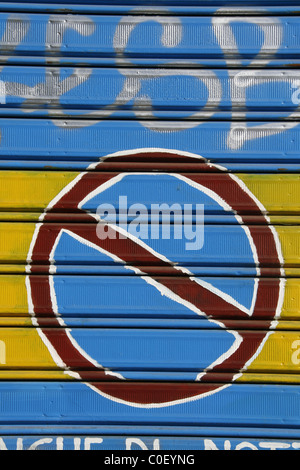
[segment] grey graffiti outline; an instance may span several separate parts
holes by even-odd
[[[15,14],[11,14],[7,19],[5,29],[2,36],[0,40],[0,49],[8,52],[8,56],[6,56],[6,63],[10,57],[9,53],[12,53],[16,48],[23,40],[27,34],[30,27],[30,21],[27,15],[22,14],[22,16]],[[0,65],[0,71],[1,71],[6,64]]]
[[[234,35],[230,23],[238,21],[248,22],[258,26],[263,30],[264,36],[264,42],[259,52],[246,68],[252,67],[258,64],[261,66],[270,63],[282,43],[283,28],[280,20],[274,17],[271,18],[267,17],[242,17],[235,17],[213,16],[212,21],[214,31],[224,55],[226,63],[230,60],[232,53],[238,54],[238,49]],[[231,119],[230,126],[230,130],[228,134],[227,145],[231,150],[237,150],[243,147],[246,141],[263,138],[281,133],[297,126],[298,122],[278,123],[265,123],[260,125],[248,126],[248,124],[236,123]],[[231,98],[237,95],[240,102],[246,103],[246,88],[254,82],[250,79],[266,72],[259,70],[244,70],[241,72],[230,72],[234,79],[230,81]],[[300,110],[300,106],[289,115],[290,120],[296,117],[296,113]],[[241,87],[241,77],[245,78],[246,73],[248,77],[249,83],[244,83]],[[274,32],[274,25],[278,25],[277,32],[277,36],[271,35],[272,27]],[[237,66],[241,65],[241,60],[237,57],[236,62]],[[229,46],[222,42],[226,36],[226,42],[229,38]],[[220,15],[224,8],[220,8],[215,15]],[[239,118],[246,120],[246,111]],[[263,83],[267,77],[262,77],[258,82]],[[275,79],[280,82],[280,76]],[[267,75],[270,77],[270,70]],[[281,77],[285,77],[283,73]]]
[[[123,87],[113,103],[95,111],[77,117],[99,116],[100,111],[101,118],[93,121],[92,125],[97,123],[108,117],[123,105],[133,100],[132,110],[142,126],[157,132],[175,132],[199,126],[211,118],[218,108],[222,93],[220,81],[212,70],[180,69],[174,71],[160,68],[144,69],[131,69],[133,64],[125,55],[126,46],[134,29],[143,22],[154,21],[162,25],[161,44],[165,47],[176,47],[182,40],[182,26],[180,18],[171,16],[132,16],[123,17],[117,25],[113,40],[113,46],[116,53],[116,65],[123,65],[117,69],[125,78]],[[248,69],[256,64],[267,65],[275,55],[282,42],[282,25],[276,18],[244,17],[229,17],[221,16],[224,9],[220,8],[212,18],[213,30],[223,52],[227,65],[232,65],[232,54],[238,55],[238,49],[231,23],[239,20],[260,26],[264,34],[264,42],[256,57],[241,71],[227,69],[230,79],[230,96],[232,102],[238,102],[242,109],[246,102],[246,88],[252,85],[255,76],[255,84],[270,80],[271,71]],[[208,90],[207,104],[198,111],[176,123],[157,121],[153,113],[151,97],[145,95],[137,96],[141,89],[143,80],[156,79],[173,74],[191,76],[203,81]],[[31,87],[19,83],[5,82],[5,93],[25,98],[22,111],[30,113],[35,111],[27,107],[32,103],[30,96],[35,97],[34,104],[47,105],[54,110],[57,117],[66,116],[58,98],[71,89],[88,80],[92,72],[92,68],[75,68],[72,74],[64,79],[60,80],[60,67],[45,67],[45,81]],[[85,36],[93,35],[95,28],[95,23],[90,17],[79,15],[50,15],[47,26],[45,46],[48,52],[59,55],[63,41],[63,37],[67,29],[72,29]],[[226,146],[233,150],[241,148],[247,140],[261,138],[279,133],[297,126],[298,122],[266,124],[251,126],[235,122],[232,118]],[[29,19],[12,14],[8,19],[0,44],[8,50],[13,51],[26,35],[30,24]],[[65,127],[66,121],[58,119],[51,119],[56,126]],[[283,71],[280,76],[272,77],[276,81],[287,80]],[[239,120],[246,120],[246,111],[239,111]],[[289,116],[290,120],[294,118],[300,110],[300,105]],[[90,126],[92,121],[80,121],[80,127]],[[234,60],[235,66],[241,66],[243,62],[238,58]],[[204,114],[206,119],[199,122],[197,118],[203,118]],[[274,24],[278,26],[274,36]],[[172,66],[173,62],[168,62],[168,67]],[[190,66],[191,61],[185,63]]]
[[[36,110],[28,107],[34,105],[36,109],[37,104],[40,106],[47,104],[49,108],[54,107],[59,115],[65,115],[59,99],[63,94],[76,87],[88,80],[92,72],[92,68],[78,68],[74,67],[71,75],[62,79],[60,77],[60,67],[45,66],[45,80],[31,87],[18,82],[5,82],[5,94],[24,98],[22,105],[23,112],[32,113]],[[46,29],[46,36],[45,47],[50,53],[57,54],[61,51],[64,33],[69,29],[73,29],[79,34],[88,36],[94,33],[95,27],[94,21],[87,16],[77,15],[68,15],[64,16],[56,15],[50,15]],[[6,30],[3,36],[9,36],[7,32],[12,27],[7,23]],[[50,120],[56,125],[61,126],[60,121]],[[31,20],[27,20],[28,28]],[[19,18],[14,17],[14,21],[19,20]],[[84,24],[86,28],[81,27]],[[31,97],[35,97],[33,101]]]
[[[194,113],[188,118],[185,118],[176,124],[172,123],[164,122],[164,131],[175,132],[195,127],[200,125],[204,122],[196,122],[195,119],[200,118],[203,112],[207,114],[208,119],[212,117],[217,110],[222,94],[222,87],[215,73],[211,70],[200,71],[196,69],[179,69],[175,72],[167,69],[138,69],[139,81],[136,91],[142,87],[141,79],[157,79],[165,76],[176,75],[181,75],[193,77],[203,81],[208,91],[208,97],[206,105],[201,110]],[[173,16],[127,16],[122,18],[117,27],[114,35],[113,44],[117,57],[116,62],[120,64],[134,65],[125,55],[125,50],[131,35],[135,28],[142,23],[150,21],[158,22],[162,26],[161,43],[164,47],[176,47],[182,42],[182,24],[180,18]],[[143,95],[135,98],[133,107],[133,111],[142,126],[149,129],[158,132],[162,132],[162,125],[157,123],[153,112],[151,96]],[[120,67],[119,72],[123,74],[126,78],[123,89],[119,96],[122,96],[125,89],[130,78],[131,69],[124,69]],[[178,64],[175,62],[168,62],[168,68]],[[134,100],[135,96],[131,95],[130,100]],[[166,8],[165,13],[170,13]],[[190,65],[189,61],[186,65]]]
[[[126,65],[130,66],[134,65],[124,54],[131,34],[136,27],[143,22],[156,21],[162,25],[162,33],[160,38],[161,42],[164,47],[175,47],[182,41],[182,27],[180,18],[171,16],[167,17],[153,16],[124,16],[118,24],[114,35],[113,44],[116,54],[116,64],[123,66],[118,68],[118,72],[125,77],[125,79],[122,89],[113,103],[103,107],[101,110],[92,111],[83,115],[76,115],[80,118],[85,118],[94,116],[100,118],[92,122],[85,120],[78,121],[81,127],[90,126],[100,122],[111,115],[122,106],[133,100],[134,102],[132,110],[138,119],[143,119],[147,118],[156,120],[152,110],[151,102],[151,98],[147,96],[137,96],[142,86],[142,80],[157,79],[163,76],[174,75],[174,71],[162,69],[138,69],[126,68]],[[209,94],[207,104],[198,112],[194,113],[193,118],[200,117],[201,112],[206,112],[209,119],[214,113],[213,108],[217,110],[221,97],[222,89],[218,79],[213,71],[182,70],[176,71],[176,75],[186,75],[191,76],[203,81],[208,89]],[[187,128],[198,126],[200,124],[193,121],[186,120],[174,127],[173,123],[168,127],[169,131],[175,132]],[[159,127],[155,122],[143,120],[140,123],[145,127],[157,131]],[[66,123],[64,120],[56,119],[52,120],[56,126],[65,127]],[[65,114],[63,109],[60,107],[55,110],[56,115],[61,117]],[[52,30],[47,36],[49,45],[54,43],[52,37],[54,34]],[[59,44],[55,44],[55,52],[59,51]],[[57,108],[59,104],[52,99],[52,102]],[[86,79],[88,79],[88,73],[86,73]],[[64,30],[60,36],[62,38]],[[38,90],[42,89],[41,85]],[[24,104],[28,105],[28,101]]]
[[[11,56],[11,55],[16,48],[23,40],[27,34],[30,27],[30,21],[26,15],[22,15],[22,17],[14,13],[9,15],[7,19],[5,29],[0,40],[0,49],[4,50],[8,54],[3,61],[2,65],[0,65],[0,73],[1,73],[6,64]],[[3,96],[6,97],[6,86],[5,82],[1,80],[1,104],[3,104]],[[1,129],[0,131],[0,143],[2,138]]]

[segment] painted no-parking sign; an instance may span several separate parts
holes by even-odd
[[[262,265],[270,265],[282,275],[284,262],[279,237],[274,227],[269,224],[267,211],[239,178],[224,171],[222,167],[210,165],[200,156],[156,149],[138,150],[111,156],[112,159],[138,157],[153,164],[153,172],[157,163],[167,158],[190,160],[201,159],[204,165],[202,174],[160,173],[101,173],[101,163],[76,177],[49,203],[36,225],[27,255],[28,264],[26,282],[28,298],[28,311],[32,317],[33,325],[39,327],[39,335],[56,365],[70,375],[84,381],[90,371],[103,372],[102,377],[113,381],[110,394],[106,392],[107,383],[87,383],[94,392],[111,400],[139,407],[168,406],[206,397],[224,388],[224,384],[210,383],[210,372],[227,371],[227,383],[233,382],[240,371],[247,368],[260,351],[269,335],[267,324],[271,329],[272,321],[280,317],[284,295],[285,282],[279,277],[273,281],[271,287],[259,274]],[[190,331],[185,336],[179,331],[167,332],[158,330],[122,332],[72,329],[67,325],[78,286],[72,288],[72,278],[59,284],[56,279],[60,264],[80,264],[84,253],[84,263],[110,265],[116,263],[122,270],[131,272],[137,299],[141,285],[143,295],[150,296],[151,307],[158,309],[161,317],[167,304],[172,319],[172,308],[179,313],[181,318],[191,318],[212,323],[217,331]],[[193,203],[207,207],[214,214],[224,213],[235,219],[234,228],[235,237],[213,225],[203,226],[204,238],[200,246],[187,251],[185,238],[172,239],[152,238],[142,240],[117,224],[106,223],[106,237],[99,237],[99,206],[107,201],[114,201],[117,193],[131,203],[137,194],[140,201],[166,201],[170,207],[175,203],[193,209]],[[135,400],[124,385],[125,376],[135,371],[162,372],[169,369],[174,372],[185,369],[199,386],[185,384],[184,389],[168,385],[159,392],[155,384],[141,384]],[[237,292],[233,283],[229,284],[218,278],[206,280],[194,275],[192,267],[210,263],[214,264],[223,263],[234,264],[236,259],[238,264],[246,263],[255,269],[258,276],[245,282]],[[264,331],[246,332],[229,329],[228,319],[245,320],[265,320]],[[82,215],[81,223],[69,221],[61,223],[53,222],[54,215],[65,211],[74,216]],[[127,309],[125,303],[119,306],[116,315],[123,316],[123,309],[135,310],[135,295],[127,296]],[[160,179],[173,184],[161,186],[161,194],[152,194],[152,182]],[[112,281],[110,286],[111,304],[118,296],[118,285]],[[89,305],[97,305],[99,290],[89,291]],[[256,215],[259,225],[248,224],[244,213]],[[224,248],[230,252],[216,262],[216,251]],[[53,328],[43,328],[43,317],[51,318]],[[48,265],[48,275],[39,276],[40,265]],[[218,178],[212,181],[205,172],[206,166],[208,171],[214,170]],[[168,278],[159,274],[164,268],[168,269]],[[99,317],[107,316],[104,309],[97,312]],[[77,310],[81,301],[79,296],[75,302]],[[193,225],[193,217],[189,216],[188,223]],[[144,348],[140,346],[141,337],[145,342]],[[80,290],[84,297],[84,283]],[[180,282],[173,281],[180,275]],[[70,313],[64,314],[66,306]]]
[[[233,6],[174,2],[157,2],[156,8],[147,6],[105,5],[99,1],[84,5],[68,3],[69,14],[58,12],[53,4],[0,4],[1,105],[0,110],[0,323],[0,449],[120,449],[125,450],[206,449],[299,449],[300,337],[300,268],[299,101],[298,52],[300,41],[299,18],[290,5],[279,2],[264,11],[257,5],[240,6],[238,15]]]

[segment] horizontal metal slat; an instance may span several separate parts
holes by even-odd
[[[123,15],[141,15],[150,16],[154,14],[165,16],[173,15],[192,16],[209,16],[213,15],[244,16],[267,16],[284,16],[297,16],[298,11],[293,3],[286,5],[265,3],[267,4],[256,3],[250,4],[253,6],[245,5],[227,6],[205,5],[191,4],[183,6],[179,4],[172,5],[172,7],[160,4],[160,6],[142,5],[137,6],[132,4],[123,5],[119,4],[115,5],[105,4],[75,4],[68,4],[68,9],[67,14],[80,14],[97,15],[101,14],[105,15],[109,14],[114,15],[118,14]],[[0,7],[0,12],[41,13],[47,13],[52,12],[57,15],[62,14],[66,14],[66,11],[61,9],[61,5],[56,3],[50,4],[40,3],[13,3],[1,2]]]
[[[171,277],[152,274],[150,279],[146,276],[118,275],[109,276],[67,275],[54,274],[50,280],[52,287],[56,293],[56,310],[67,322],[74,317],[83,321],[102,321],[119,323],[131,321],[135,324],[152,321],[163,320],[167,323],[180,319],[184,320],[183,324],[187,327],[193,319],[199,322],[198,328],[207,328],[211,327],[205,320],[205,314],[212,319],[232,319],[233,323],[238,320],[255,323],[259,320],[269,319],[284,320],[299,320],[300,300],[300,281],[296,278],[289,278],[284,281],[284,299],[280,309],[274,310],[272,299],[272,291],[278,287],[278,278],[259,278],[227,277],[193,277],[189,282],[183,277]],[[30,313],[28,302],[29,281],[31,285],[31,290],[35,289],[35,312],[40,318],[41,325],[47,324],[47,319],[52,313],[52,308],[45,293],[49,285],[49,276],[36,274],[28,276],[8,274],[0,276],[0,290],[2,301],[0,307],[1,316],[24,316]],[[264,287],[264,302],[256,307],[254,319],[252,316],[258,281]],[[220,307],[218,296],[225,299]],[[171,291],[176,292],[179,297],[172,296]],[[232,327],[232,323],[228,322],[228,327]],[[210,294],[215,293],[216,297]]]
[[[172,110],[175,118],[180,111],[201,113],[202,109],[217,111],[239,110],[256,111],[296,111],[298,107],[297,85],[300,75],[296,70],[245,70],[165,69],[144,69],[124,68],[120,70],[105,68],[98,69],[54,67],[56,68],[5,66],[0,75],[2,82],[2,104],[0,109],[7,107],[20,108],[21,112],[28,112],[28,108],[34,112],[35,107],[49,107],[48,114],[53,108],[94,110],[102,107],[104,117],[119,109],[150,110],[149,117],[159,110]]]
[[[115,152],[120,152],[136,149],[176,149],[180,152],[189,152],[203,156],[212,162],[221,163],[225,162],[260,163],[299,163],[300,128],[297,122],[283,123],[239,122],[233,124],[226,122],[153,121],[101,121],[83,120],[16,119],[8,118],[0,120],[1,139],[0,146],[0,159],[5,160],[17,160],[76,161],[82,161],[87,165]]]
[[[148,372],[178,372],[177,380],[180,380],[180,372],[190,372],[190,380],[198,380],[202,373],[216,368],[218,372],[227,372],[230,379],[230,372],[240,373],[244,371],[274,373],[279,372],[283,374],[299,372],[299,354],[300,334],[295,331],[255,331],[215,329],[202,330],[180,329],[170,329],[82,328],[70,329],[66,323],[67,331],[63,328],[42,328],[42,334],[59,352],[60,356],[67,365],[66,370],[78,371],[85,381],[86,357],[90,358],[89,367],[94,371],[96,362],[100,370],[116,372],[126,379],[134,380],[138,375],[130,373],[139,371],[139,380],[155,380],[155,373],[152,377]],[[1,369],[38,370],[58,369],[35,328],[8,328],[0,328],[0,349]],[[242,350],[238,355],[234,353],[240,341],[247,343],[247,367],[241,364],[245,361]],[[78,351],[84,351],[86,354],[70,356],[68,338],[77,345]],[[96,380],[92,375],[91,380]]]
[[[162,390],[161,384],[117,383],[93,383],[91,388],[86,384],[81,383],[45,382],[0,382],[0,389],[3,399],[1,406],[0,420],[3,425],[23,425],[30,419],[30,425],[84,425],[88,421],[90,425],[148,425],[175,425],[218,426],[230,423],[230,427],[246,426],[266,428],[277,427],[277,432],[297,426],[299,420],[299,410],[295,405],[299,399],[299,386],[295,385],[251,385],[241,384],[225,385],[220,393],[215,391],[205,400],[198,399],[207,389],[209,384],[165,384]],[[174,405],[164,409],[172,401],[176,397]],[[157,400],[164,403],[156,405],[152,400]],[[124,402],[134,403],[130,408]]]
[[[103,240],[102,231],[99,237],[98,224],[44,224],[39,240],[39,245],[35,247],[34,255],[30,255],[30,247],[36,226],[32,223],[17,223],[2,222],[0,226],[0,262],[5,264],[9,263],[16,264],[24,263],[33,261],[33,264],[59,264],[108,265],[120,264],[135,265],[166,266],[171,267],[174,263],[178,266],[209,266],[254,267],[258,265],[247,234],[240,225],[206,225],[204,234],[206,241],[200,250],[202,232],[191,249],[186,249],[187,239],[183,236],[177,239],[174,235],[175,226],[167,226],[171,233],[169,237],[150,238],[149,234],[147,240],[133,240],[130,235],[124,237],[112,226],[108,225],[108,233]],[[300,266],[299,226],[274,226],[275,233],[266,226],[251,226],[251,233],[259,246],[260,256],[259,266],[264,267],[280,267],[278,258],[274,251],[274,233],[278,234],[282,248],[284,266],[291,267]],[[67,251],[64,243],[69,243]],[[53,252],[53,244],[56,240],[55,249]]]
[[[160,10],[151,9],[152,16],[144,16],[145,5],[142,6],[142,17],[131,11],[130,5],[126,8],[125,16],[80,16],[63,14],[59,6],[60,13],[27,15],[20,14],[16,17],[0,13],[0,30],[2,34],[1,48],[3,54],[16,50],[20,54],[34,55],[51,54],[86,56],[112,56],[126,54],[126,58],[135,57],[174,57],[214,57],[219,58],[226,54],[232,55],[239,59],[241,52],[244,57],[256,59],[259,51],[266,57],[274,57],[274,52],[279,57],[299,57],[299,36],[298,18],[292,16],[264,17],[250,16],[258,12],[267,13],[258,8],[247,9],[247,20],[243,14],[243,5],[239,11],[243,16],[228,17],[219,15],[194,17],[195,10],[190,13],[194,16],[159,16]],[[270,38],[268,42],[263,43],[256,30],[266,31]],[[232,7],[218,12],[224,14],[232,12]],[[294,10],[286,6],[281,15]],[[171,15],[173,13],[162,8],[161,12]],[[75,34],[68,36],[68,30],[74,30]],[[186,10],[180,8],[183,13],[189,13],[188,6]],[[88,11],[90,7],[86,6],[84,10]],[[116,6],[113,11],[119,13]],[[17,28],[18,34],[12,34]],[[272,3],[275,12],[277,7]],[[39,4],[39,10],[44,9]],[[203,10],[207,14],[209,9]],[[18,10],[17,4],[13,7]],[[105,13],[109,12],[108,6]],[[228,31],[228,26],[233,29]],[[201,14],[200,8],[197,14]],[[8,24],[9,29],[5,29]]]
[[[178,69],[182,68],[187,69],[207,68],[214,69],[236,69],[240,68],[253,69],[295,69],[299,64],[298,58],[291,57],[274,59],[270,57],[270,60],[258,59],[249,63],[249,59],[240,58],[240,60],[232,58],[187,58],[177,57],[175,62],[173,58],[137,57],[134,58],[134,63],[129,63],[127,57],[118,57],[117,62],[115,57],[94,57],[86,56],[82,57],[61,55],[57,54],[49,55],[10,55],[8,53],[0,55],[0,64],[10,66],[46,66],[50,69],[53,67],[72,67],[76,68],[103,67],[117,67],[121,73],[123,68],[126,67],[141,68],[139,69],[149,68]],[[34,111],[39,114],[39,108]],[[0,7],[0,12],[3,4],[1,2]]]
[[[3,173],[0,223],[0,269],[10,273],[1,284],[0,327],[0,419],[3,436],[8,432],[7,446],[35,446],[35,441],[22,442],[22,424],[30,424],[26,432],[41,438],[51,432],[46,445],[83,448],[92,444],[81,439],[84,424],[93,434],[106,424],[105,447],[120,445],[109,432],[123,433],[127,424],[135,425],[125,432],[152,436],[150,423],[169,439],[174,435],[202,435],[199,445],[224,446],[227,438],[227,446],[240,446],[239,436],[252,434],[252,446],[261,447],[258,436],[297,437],[299,390],[298,357],[299,333],[299,279],[289,277],[299,275],[300,263],[298,205],[299,115],[297,111],[298,71],[273,70],[271,61],[262,70],[263,60],[273,59],[279,67],[298,62],[299,17],[286,7],[287,16],[275,17],[279,3],[270,5],[270,16],[257,5],[256,11],[239,7],[240,15],[227,7],[228,16],[204,17],[215,9],[210,4],[205,11],[192,2],[185,9],[177,1],[174,10],[153,18],[153,6],[147,11],[147,19],[136,11],[123,19],[124,5],[119,5],[120,16],[107,15],[112,6],[69,4],[71,12],[106,12],[106,16],[83,17],[54,12],[52,4],[24,4],[24,11],[45,11],[38,15],[0,15],[0,39],[2,18],[2,79],[7,92],[2,107],[0,154],[2,168],[44,169],[45,177],[31,171],[16,182],[17,172]],[[232,192],[232,199],[238,201],[238,214],[252,214],[240,224],[230,221],[210,203],[204,248],[195,253],[170,241],[168,245],[145,240],[118,246],[119,239],[100,243],[94,232],[97,224],[81,213],[72,219],[73,202],[56,207],[57,195],[93,162],[103,161],[102,171],[125,171],[130,158],[106,160],[108,153],[145,147],[175,149],[200,154],[209,161],[229,164],[225,171],[245,171],[234,175],[252,193],[269,218],[265,219],[246,205]],[[236,347],[239,338],[257,353],[247,371],[234,380],[228,371],[241,371],[241,359],[234,350],[216,373],[207,374],[202,383],[191,383],[195,363],[206,373],[207,353],[222,355],[228,334]],[[86,360],[97,361],[95,372],[71,354],[64,367],[58,360],[67,336]],[[198,316],[194,293],[186,285],[198,282],[199,298],[211,312],[211,320],[221,315],[225,327]],[[175,97],[164,101],[166,93],[158,83],[165,82],[168,93],[177,82],[171,65],[177,58],[184,84]],[[158,196],[162,185],[169,196],[168,175],[156,175],[161,184],[144,183]],[[210,187],[222,189],[221,179],[209,171],[202,176]],[[53,199],[56,213],[45,215],[46,225],[37,225],[38,216]],[[102,361],[124,373],[128,383],[102,369]],[[146,84],[147,64],[160,75],[157,83]],[[130,166],[136,173],[145,170],[147,161],[138,161],[133,154]],[[120,69],[104,79],[105,69],[94,68],[113,65],[112,57]],[[128,107],[142,93],[132,110],[109,110],[111,102]],[[291,170],[290,174],[249,175],[257,163],[256,171],[277,172]],[[66,374],[69,362],[82,370],[82,377]],[[203,58],[205,67],[212,65],[218,77],[210,79],[208,69],[196,70]],[[218,309],[204,292],[216,294],[224,304]],[[66,441],[53,435],[57,423],[59,432],[69,433]],[[187,166],[185,175],[203,171],[195,165]],[[216,433],[217,441],[206,444],[203,437]],[[202,91],[195,96],[196,87],[186,83],[198,80]],[[49,56],[47,68],[33,67],[27,76],[24,72],[34,65],[42,65]],[[88,200],[88,211],[97,209],[96,200]],[[206,85],[211,93],[208,106],[205,100]],[[238,86],[240,70],[249,67]],[[211,278],[194,278],[194,274],[211,274]],[[287,442],[286,448],[298,448],[297,442]],[[246,312],[258,304],[253,318]],[[199,106],[204,106],[205,114],[197,116]],[[107,198],[117,206],[116,194]],[[264,42],[267,36],[274,38],[271,45]],[[183,172],[173,160],[174,171]],[[145,195],[146,208],[153,201]],[[173,425],[169,435],[164,424]],[[147,170],[157,173],[151,162]],[[181,192],[181,203],[189,199]],[[28,366],[33,370],[11,370]],[[256,349],[261,337],[267,340]],[[131,192],[128,203],[136,202]],[[9,39],[15,30],[15,43]],[[252,114],[244,112],[247,103]],[[11,437],[16,432],[18,444]],[[155,447],[149,439],[145,445]],[[236,68],[225,72],[225,66]],[[167,67],[160,73],[161,63]]]
[[[41,13],[47,13],[52,12],[57,15],[72,14],[109,14],[114,15],[118,14],[123,15],[143,15],[150,16],[154,14],[166,16],[173,15],[178,15],[189,16],[193,15],[200,16],[222,15],[239,16],[243,15],[252,16],[270,16],[297,16],[297,9],[293,6],[293,2],[284,5],[280,4],[268,3],[268,0],[264,4],[256,2],[246,5],[227,6],[225,5],[219,6],[208,4],[190,4],[183,6],[175,2],[171,8],[165,4],[155,5],[146,5],[126,4],[106,4],[90,3],[86,4],[72,3],[68,3],[68,11],[61,9],[61,5],[56,3],[37,3],[1,2],[0,7],[0,12]]]
[[[41,431],[50,436],[58,435],[63,436],[70,435],[68,436],[90,435],[95,436],[99,435],[118,436],[153,436],[151,435],[160,436],[184,437],[188,436],[199,437],[207,436],[212,437],[232,437],[265,438],[270,439],[274,438],[289,439],[299,439],[299,429],[290,427],[285,429],[279,428],[249,427],[244,428],[236,426],[184,426],[180,425],[174,426],[163,425],[159,426],[144,425],[95,425],[91,426],[84,424],[79,425],[51,424],[44,425],[28,424],[7,424],[2,425],[3,435],[12,436],[22,435],[31,436],[41,434]]]
[[[288,110],[284,111],[275,111],[251,110],[249,111],[236,108],[234,111],[221,111],[215,110],[201,111],[177,110],[175,114],[174,111],[168,109],[164,110],[160,109],[153,111],[151,107],[146,108],[142,107],[138,108],[133,105],[130,109],[126,110],[114,108],[115,106],[92,109],[93,110],[82,108],[78,109],[58,107],[46,107],[37,108],[32,107],[24,109],[24,113],[19,107],[1,107],[1,119],[8,118],[28,118],[29,115],[35,119],[44,119],[49,117],[54,121],[65,117],[80,121],[81,128],[84,121],[90,122],[92,118],[94,123],[104,120],[109,121],[122,120],[131,122],[137,119],[141,124],[147,127],[147,121],[155,119],[159,122],[172,121],[184,128],[190,128],[202,124],[206,121],[217,122],[223,121],[227,123],[231,121],[236,124],[242,121],[247,121],[248,123],[260,121],[261,125],[265,124],[282,122],[291,125],[291,122],[297,122],[300,117],[299,111]],[[191,121],[187,126],[186,121]]]
[[[203,204],[205,213],[204,223],[226,223],[226,215],[232,215],[236,212],[250,216],[245,221],[261,223],[258,216],[256,220],[253,215],[260,216],[262,214],[295,216],[289,219],[291,224],[296,221],[300,206],[300,176],[296,174],[253,174],[241,173],[229,177],[224,173],[207,173],[216,171],[213,166],[201,174],[201,165],[197,172],[190,173],[176,171],[176,164],[169,164],[174,171],[167,173],[168,164],[166,164],[166,172],[150,171],[151,166],[157,171],[160,167],[160,163],[153,162],[146,166],[145,171],[128,172],[125,168],[131,168],[134,163],[124,163],[124,171],[108,173],[100,170],[106,167],[105,161],[97,167],[98,171],[92,171],[82,179],[82,193],[87,195],[83,202],[78,200],[78,195],[74,193],[66,203],[63,198],[53,206],[52,201],[62,191],[66,191],[80,177],[80,173],[74,172],[42,171],[0,171],[0,210],[8,212],[7,217],[20,218],[19,211],[28,211],[41,212],[50,206],[51,211],[46,220],[50,221],[57,220],[63,222],[84,221],[84,214],[78,214],[78,207],[95,214],[101,204],[110,204],[115,208],[115,217],[121,213],[124,222],[137,218],[137,214],[129,210],[135,203],[143,204],[148,213],[141,214],[139,220],[156,222],[161,220],[165,204],[179,204],[183,214],[188,212],[188,203],[191,207],[190,212],[196,210],[196,204]],[[238,197],[242,185],[261,203],[262,208],[253,206],[253,200],[243,201]],[[215,200],[218,194],[227,194],[227,209]],[[162,220],[175,219],[171,210]],[[276,219],[282,224],[285,217]],[[202,163],[194,163],[194,170]],[[238,223],[234,217],[229,223]],[[207,190],[213,191],[209,197]],[[122,205],[126,196],[126,205]],[[178,212],[175,218],[178,222]],[[109,216],[104,218],[109,222]]]
[[[197,319],[193,318],[147,318],[119,317],[115,316],[96,317],[76,316],[68,317],[62,316],[63,320],[67,320],[68,327],[73,328],[141,328],[150,329],[202,329],[204,330],[216,328],[216,324],[208,319],[199,316]],[[226,319],[226,326],[228,329],[243,330],[257,330],[296,331],[300,329],[300,322],[298,318],[288,318],[284,315],[282,319],[277,319],[271,322],[267,319],[260,318],[259,320],[255,319],[246,320],[236,319]],[[60,328],[57,322],[57,318],[52,316],[40,316],[36,317],[31,315],[21,314],[16,315],[6,312],[4,316],[0,315],[0,327],[13,327],[30,328],[38,322],[39,327],[54,328]]]
[[[90,171],[91,169],[87,163],[78,161],[71,161],[67,162],[59,161],[42,161],[34,160],[0,160],[0,171],[16,169],[21,171],[25,170],[34,171],[59,171]],[[275,164],[269,163],[262,164],[228,163],[222,164],[224,172],[241,173],[250,173],[254,174],[265,173],[265,174],[272,173],[284,174],[291,173],[298,173],[300,170],[300,164],[285,164],[283,165],[279,163]],[[127,162],[113,161],[103,161],[100,168],[104,171],[120,171],[133,172],[153,170],[153,165],[149,162],[130,162],[129,166]],[[183,163],[169,162],[157,164],[160,168],[160,172],[200,172],[205,166],[201,163]],[[205,172],[208,172],[208,167],[206,166]],[[211,172],[215,171],[212,167]]]
[[[262,278],[271,277],[277,279],[281,277],[281,273],[278,268],[266,267],[261,267],[258,273],[257,267],[206,266],[193,266],[193,274],[196,276],[211,276],[218,277],[222,276],[229,277],[253,277]],[[133,274],[129,270],[124,270],[124,266],[114,265],[110,266],[106,265],[89,265],[85,264],[77,265],[56,264],[52,274],[61,274],[72,275],[76,274],[83,275],[116,275],[129,276]],[[138,268],[147,275],[163,275],[172,276],[173,278],[180,277],[180,271],[175,271],[172,267],[144,266],[142,265]],[[0,274],[27,274],[29,267],[25,264],[18,264],[11,262],[8,264],[6,263],[0,264]],[[284,273],[286,278],[298,278],[300,275],[300,268],[295,267],[285,266]],[[49,274],[49,265],[35,264],[34,269],[35,273],[42,274]]]
[[[12,451],[17,450],[35,450],[44,451],[63,450],[67,451],[98,450],[121,450],[125,451],[147,450],[151,451],[178,450],[191,450],[196,451],[211,450],[297,450],[300,445],[300,441],[296,439],[281,439],[251,438],[246,440],[238,437],[233,438],[226,436],[222,438],[218,437],[214,438],[200,437],[177,437],[173,436],[157,437],[157,435],[149,436],[145,436],[138,434],[134,437],[128,436],[85,435],[63,436],[59,435],[49,435],[42,432],[34,436],[29,436],[21,434],[17,437],[1,435],[3,449]],[[173,457],[159,455],[158,459],[153,453],[152,457],[148,457],[150,462],[154,464],[156,460],[167,463],[187,462],[187,464],[194,464],[198,458],[194,455]],[[126,457],[126,462],[130,462],[134,465],[138,464],[139,456],[134,456]],[[111,464],[119,462],[120,456],[109,456]],[[143,454],[141,461],[146,460]]]

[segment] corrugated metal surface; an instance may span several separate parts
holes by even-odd
[[[60,5],[42,1],[36,2],[0,2],[0,449],[103,450],[206,450],[276,449],[295,450],[300,448],[300,126],[300,19],[297,1],[248,2],[198,1],[115,2],[109,5],[99,0],[83,4],[74,0]]]

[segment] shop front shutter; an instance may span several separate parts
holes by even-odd
[[[300,110],[300,28],[299,1],[262,1],[182,0],[113,2],[67,0],[63,2],[0,2],[0,448],[12,450],[146,450],[155,451],[277,449],[295,450],[300,448]]]

